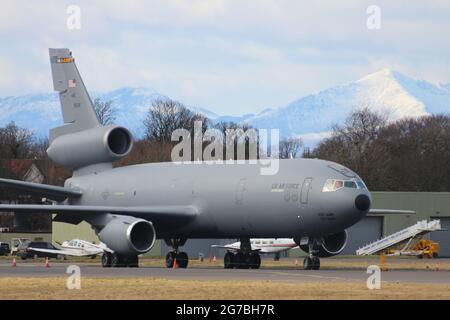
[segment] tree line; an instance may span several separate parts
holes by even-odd
[[[318,158],[337,162],[357,172],[366,183],[370,190],[397,191],[450,191],[450,115],[433,115],[390,122],[386,116],[371,111],[367,108],[361,108],[349,114],[344,123],[332,125],[330,136],[322,141],[312,150],[304,148],[302,139],[298,137],[288,137],[280,141],[279,158]],[[115,163],[115,167],[141,163],[170,161],[173,147],[178,141],[172,141],[172,133],[175,129],[184,128],[194,133],[194,122],[202,121],[202,133],[209,129],[215,129],[224,134],[230,129],[246,132],[252,126],[230,122],[215,123],[203,115],[193,112],[181,103],[168,99],[160,99],[153,101],[143,122],[144,132],[143,137],[137,138],[133,149],[129,156]],[[49,178],[51,184],[60,184],[71,175],[70,171],[59,168],[48,160],[45,150],[48,146],[48,139],[37,139],[30,131],[11,123],[0,129],[0,158],[9,159],[40,159],[48,162]],[[94,99],[94,107],[100,123],[106,125],[114,123],[116,112],[113,102]],[[244,143],[247,148],[249,141],[247,136],[243,141],[236,140],[233,147],[237,150],[239,143]],[[249,159],[248,147],[244,158]],[[60,177],[49,177],[56,174]],[[258,153],[257,157],[263,156]]]
[[[357,172],[364,180],[371,191],[408,191],[439,192],[450,191],[450,115],[432,115],[415,118],[408,118],[389,123],[386,117],[378,113],[372,112],[366,108],[351,113],[342,125],[334,125],[330,137],[321,141],[310,156],[337,162]]]

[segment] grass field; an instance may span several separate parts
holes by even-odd
[[[113,299],[119,300],[130,299],[236,299],[374,299],[450,299],[450,285],[430,285],[383,283],[381,290],[368,290],[364,283],[342,282],[319,282],[295,284],[291,283],[267,281],[208,281],[172,280],[149,278],[126,278],[104,279],[82,278],[81,290],[67,290],[66,285],[66,278],[56,277],[52,278],[0,278],[0,299]]]

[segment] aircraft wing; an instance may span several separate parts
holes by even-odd
[[[167,218],[194,218],[198,213],[197,207],[191,206],[176,206],[172,205],[164,206],[121,207],[103,206],[66,205],[10,205],[0,204],[0,211],[7,212],[11,212],[19,214],[40,213],[48,213],[61,215],[65,218],[80,218],[97,214],[115,214],[127,216],[132,216],[150,220],[155,220]],[[57,217],[53,220],[59,221]]]
[[[233,247],[234,246],[228,245],[211,245],[212,248],[228,249],[237,249]]]
[[[369,214],[416,214],[416,212],[412,210],[405,210],[387,209],[370,209],[369,212]]]
[[[231,250],[237,251],[240,249],[231,245],[211,245],[212,248],[217,248]],[[252,247],[252,251],[256,251],[263,252],[261,249],[253,249]]]
[[[69,256],[75,256],[79,257],[86,256],[90,256],[102,253],[104,251],[92,252],[85,252],[87,251],[82,252],[81,250],[73,250],[55,249],[48,249],[34,248],[30,247],[29,249],[34,251],[48,253],[60,255]]]
[[[81,192],[62,187],[35,183],[16,180],[0,178],[0,186],[7,187],[13,189],[19,190],[25,194],[34,194],[54,200],[62,201],[69,197],[73,197],[78,198],[83,194]]]

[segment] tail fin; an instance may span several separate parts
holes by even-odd
[[[73,133],[101,126],[96,116],[92,102],[86,89],[76,66],[70,50],[65,48],[61,49],[54,49],[50,48],[49,50],[54,90],[59,92],[64,123],[67,124],[50,130],[50,142],[62,135]]]

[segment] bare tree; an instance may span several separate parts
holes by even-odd
[[[290,137],[284,139],[280,141],[279,150],[279,156],[281,159],[296,158],[299,154],[303,146],[303,142],[301,138],[299,137]]]
[[[379,184],[379,180],[386,176],[385,165],[383,165],[386,160],[386,155],[378,151],[376,142],[381,129],[387,124],[387,120],[385,116],[371,111],[367,108],[362,108],[351,113],[345,120],[343,125],[332,125],[333,132],[331,136],[320,143],[313,153],[315,157],[336,162],[348,167],[358,173],[367,183],[371,187],[374,185]]]
[[[101,125],[105,126],[108,125],[112,124],[115,120],[115,115],[117,110],[114,108],[112,100],[104,101],[103,102],[100,98],[96,98],[93,103],[94,105],[94,110]]]
[[[194,113],[188,109],[181,103],[168,99],[158,99],[152,103],[144,123],[146,138],[151,141],[157,141],[163,143],[172,143],[171,139],[173,131],[183,128],[192,131],[194,130],[194,121],[202,121],[202,131],[206,130],[209,122],[207,118],[199,114]]]
[[[14,122],[10,122],[6,127],[0,129],[0,158],[7,159],[17,159],[30,158],[33,147],[33,134],[28,130],[18,127]]]
[[[38,160],[43,160],[48,159],[47,150],[49,146],[49,141],[48,137],[42,137],[37,139],[37,141],[33,144],[32,151],[32,158]]]

